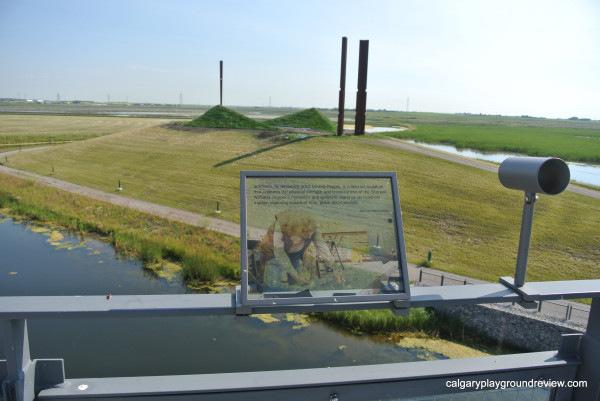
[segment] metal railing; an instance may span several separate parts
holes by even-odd
[[[450,379],[474,381],[491,380],[509,382],[545,379],[556,380],[586,380],[590,388],[553,388],[549,393],[549,400],[589,400],[599,389],[600,368],[596,362],[600,351],[600,302],[594,297],[600,297],[600,280],[528,283],[534,294],[513,289],[508,278],[503,278],[507,284],[481,284],[462,286],[416,287],[411,290],[410,307],[424,307],[450,305],[547,301],[556,299],[593,298],[587,334],[563,335],[559,351],[553,351],[464,359],[331,368],[199,375],[86,379],[65,379],[62,359],[30,360],[26,319],[186,316],[230,315],[292,312],[316,312],[344,310],[396,308],[394,302],[386,301],[362,303],[265,306],[254,306],[249,310],[239,304],[239,291],[235,294],[129,296],[114,296],[109,300],[99,296],[67,297],[0,297],[0,318],[7,360],[0,364],[0,377],[3,381],[3,393],[6,401],[40,399],[130,399],[259,400],[321,400],[325,401],[398,400],[439,395],[460,399],[457,394],[471,393],[473,389],[448,386]]]
[[[590,311],[589,306],[580,303],[557,300],[550,300],[548,301],[540,301],[536,310],[544,315],[563,320],[581,324],[587,323]],[[484,281],[434,270],[426,270],[422,267],[419,272],[419,284],[427,286],[444,286],[467,285],[480,284],[485,283]]]
[[[482,391],[456,395],[440,395],[411,398],[403,398],[395,401],[545,401],[549,400],[550,394],[550,390],[546,388],[510,388],[512,389]]]

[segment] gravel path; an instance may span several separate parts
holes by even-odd
[[[211,230],[238,237],[240,236],[240,225],[232,222],[220,219],[207,217],[199,214],[124,196],[120,194],[103,191],[60,180],[52,177],[36,174],[15,169],[0,165],[0,172],[10,175],[22,178],[30,178],[35,180],[40,183],[56,188],[110,203],[117,205],[134,209],[143,212],[192,225],[205,227]],[[9,155],[15,152],[8,152],[6,153],[0,153],[0,158],[4,158],[4,155]]]

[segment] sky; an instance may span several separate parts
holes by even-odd
[[[179,104],[181,95],[184,104],[214,105],[219,103],[219,60],[224,61],[224,106],[277,106],[337,108],[340,79],[341,37],[348,37],[346,108],[356,107],[359,40],[369,40],[367,96],[367,108],[426,112],[525,115],[554,118],[574,117],[600,119],[600,1],[596,0],[360,0],[301,0],[222,0],[218,1],[148,0],[0,0],[0,97],[57,100],[80,100]]]

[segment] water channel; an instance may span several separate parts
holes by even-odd
[[[451,145],[435,144],[431,144],[419,142],[418,143],[413,140],[406,140],[407,142],[414,143],[427,148],[441,151],[469,158],[489,161],[497,163],[500,163],[509,157],[518,156],[523,156],[523,155],[507,153],[485,153],[470,149],[459,149]],[[600,166],[582,163],[571,162],[567,162],[571,175],[571,180],[600,187]]]
[[[225,372],[308,368],[402,362],[429,359],[441,359],[445,356],[419,348],[407,348],[336,330],[319,321],[308,321],[301,315],[288,314],[238,319],[230,317],[138,318],[28,320],[28,327],[32,358],[61,358],[65,360],[66,376],[70,378],[216,373]],[[194,292],[183,284],[176,272],[160,277],[137,261],[119,256],[111,246],[97,238],[70,233],[49,227],[37,226],[25,221],[0,215],[0,296],[100,295],[177,294]],[[0,360],[5,356],[0,346]]]

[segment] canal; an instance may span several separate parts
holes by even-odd
[[[230,316],[212,317],[70,319],[28,321],[29,336],[32,358],[61,358],[65,360],[66,376],[70,378],[192,374],[309,368],[389,363],[447,358],[441,354],[418,348],[409,348],[374,340],[366,336],[352,335],[301,315],[287,314],[236,319]],[[118,254],[110,245],[93,236],[76,234],[49,227],[35,225],[23,220],[0,215],[0,296],[103,295],[182,294],[195,292],[182,283],[176,265],[160,276],[137,261]],[[231,291],[231,286],[224,285],[216,289]],[[0,347],[0,360],[5,356]]]
[[[526,156],[512,153],[494,152],[490,152],[486,153],[471,149],[459,149],[451,145],[437,144],[433,144],[418,142],[414,140],[405,140],[406,142],[415,143],[423,147],[440,151],[468,158],[488,161],[498,163],[502,163],[507,157],[522,156]],[[600,187],[600,166],[586,163],[566,162],[569,167],[571,177],[571,181],[576,181],[580,183],[592,185]]]

